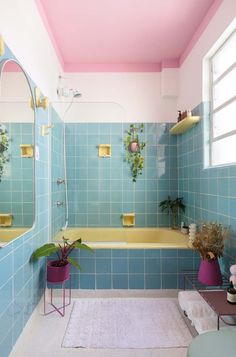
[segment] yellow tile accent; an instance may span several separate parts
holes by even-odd
[[[1,35],[0,36],[0,56],[3,56],[5,52],[5,48],[4,41]]]
[[[122,221],[123,225],[124,226],[131,227],[135,225],[135,213],[127,213],[122,215],[123,219]]]
[[[1,214],[0,212],[0,226],[3,227],[10,227],[12,224],[12,215],[10,214]]]
[[[99,148],[98,155],[100,157],[111,157],[111,145],[109,144],[100,144],[98,148]]]
[[[33,157],[34,153],[34,150],[32,145],[30,144],[22,144],[21,146],[20,144],[21,153],[21,157],[27,158],[32,157]]]

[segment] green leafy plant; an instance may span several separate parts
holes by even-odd
[[[223,256],[224,246],[224,240],[228,237],[229,233],[229,229],[216,222],[204,222],[199,228],[195,238],[192,244],[193,248],[200,253],[202,260],[213,260]]]
[[[138,175],[142,175],[142,171],[144,166],[144,158],[142,154],[142,150],[146,147],[146,143],[142,141],[140,141],[139,134],[143,132],[144,128],[144,124],[140,124],[139,126],[134,125],[136,124],[131,124],[128,130],[127,131],[127,135],[124,139],[124,144],[126,151],[126,161],[129,163],[132,175],[133,181],[134,182],[136,182]]]
[[[8,149],[9,145],[9,140],[7,135],[7,131],[1,126],[0,127],[0,181],[1,183],[1,178],[3,174],[4,170],[4,164],[9,161],[8,155],[7,157],[5,153]]]
[[[52,265],[56,267],[61,267],[66,265],[69,263],[74,266],[78,269],[80,270],[81,268],[77,261],[70,257],[69,256],[74,249],[81,249],[86,250],[93,253],[93,249],[83,243],[81,239],[71,242],[63,236],[63,242],[61,243],[49,243],[45,244],[37,249],[38,250],[34,251],[31,257],[31,261],[36,260],[40,258],[41,257],[47,257],[56,254],[58,258],[54,261]]]
[[[183,202],[183,198],[181,197],[177,197],[176,199],[172,200],[168,194],[168,198],[167,199],[160,202],[159,205],[162,211],[168,210],[171,214],[172,221],[171,226],[172,229],[176,229],[178,228],[177,221],[177,217],[178,211],[179,209],[183,211],[184,213],[185,209],[185,206]]]

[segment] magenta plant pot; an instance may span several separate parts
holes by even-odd
[[[70,264],[68,263],[64,266],[60,267],[56,267],[52,265],[53,263],[53,261],[48,261],[47,266],[47,280],[48,282],[59,283],[64,281],[68,279],[69,278],[70,268]]]
[[[218,259],[214,259],[209,261],[207,260],[201,260],[201,261],[198,274],[198,279],[202,284],[212,286],[219,286],[223,284],[222,277],[219,264]]]
[[[139,150],[139,146],[137,142],[136,141],[132,141],[134,142],[131,142],[129,148],[130,152],[134,153],[138,151]]]

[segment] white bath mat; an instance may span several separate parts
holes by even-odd
[[[75,302],[72,311],[62,345],[62,347],[105,348],[115,348],[119,349],[126,348],[172,348],[189,346],[192,337],[178,309],[176,299],[144,298],[104,298],[100,299],[82,299]]]

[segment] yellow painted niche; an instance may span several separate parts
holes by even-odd
[[[122,216],[123,220],[122,218],[123,227],[124,226],[130,227],[135,226],[135,213],[125,213],[127,214],[123,214]]]
[[[100,144],[98,147],[98,156],[101,157],[111,157],[111,145],[109,144]]]
[[[10,214],[4,214],[0,213],[0,226],[3,227],[3,226],[6,227],[12,226],[12,215]]]
[[[30,144],[22,144],[21,146],[20,144],[21,156],[22,157],[26,158],[33,157],[34,153],[33,146]]]

